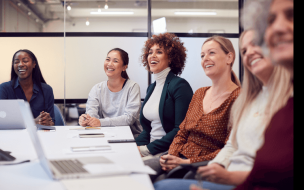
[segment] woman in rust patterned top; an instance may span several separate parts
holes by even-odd
[[[197,90],[192,99],[184,121],[181,123],[179,131],[175,137],[169,149],[169,154],[161,156],[159,162],[163,171],[169,171],[181,164],[198,162],[208,160],[212,160],[223,147],[228,140],[231,128],[231,125],[229,125],[230,111],[233,104],[240,92],[240,83],[232,70],[232,66],[235,59],[235,51],[230,40],[220,36],[213,36],[205,41],[202,47],[201,56],[201,64],[206,74],[212,81],[212,87],[204,87]]]

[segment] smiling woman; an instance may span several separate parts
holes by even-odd
[[[79,125],[84,126],[98,127],[101,126],[130,126],[132,132],[134,137],[137,137],[142,130],[139,121],[139,112],[141,104],[140,89],[138,84],[130,80],[126,72],[129,61],[128,53],[119,48],[114,48],[108,52],[104,65],[104,70],[108,78],[108,80],[97,84],[92,88],[89,94],[86,106],[86,113],[79,117]]]
[[[41,73],[39,66],[38,61],[35,55],[29,50],[24,49],[18,51],[14,54],[12,62],[11,77],[11,81],[0,84],[0,99],[22,99],[29,102],[36,124],[47,125],[54,125],[55,121],[54,110],[54,97],[52,88],[48,85],[46,83]]]
[[[140,114],[140,121],[144,131],[136,138],[136,143],[146,165],[149,160],[168,150],[169,147],[174,137],[178,131],[180,123],[182,122],[184,118],[193,94],[193,92],[189,84],[186,80],[176,76],[181,74],[185,65],[186,53],[186,49],[180,39],[173,34],[165,33],[166,34],[153,35],[152,39],[147,40],[143,49],[142,60],[143,64],[148,71],[152,72],[156,81],[148,87],[147,92]]]

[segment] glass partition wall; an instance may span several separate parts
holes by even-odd
[[[103,67],[104,62],[108,52],[112,49],[117,47],[126,51],[129,55],[129,63],[127,71],[129,78],[140,85],[142,101],[145,97],[147,88],[154,80],[152,75],[142,66],[140,58],[145,41],[154,34],[166,32],[174,33],[181,38],[187,50],[186,66],[181,76],[189,82],[194,91],[198,88],[212,84],[200,66],[200,49],[204,41],[209,37],[215,34],[225,36],[231,40],[237,53],[237,58],[233,68],[240,79],[242,67],[238,56],[239,18],[240,6],[243,1],[233,0],[110,0],[94,0],[0,0],[0,48],[2,56],[0,83],[10,80],[11,61],[14,53],[20,49],[29,49],[36,55],[43,75],[46,81],[53,89],[56,104],[60,107],[68,124],[77,125],[78,116],[85,111],[85,105],[91,88],[96,84],[107,79]]]

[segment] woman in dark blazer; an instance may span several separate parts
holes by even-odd
[[[152,39],[146,41],[143,51],[142,60],[143,64],[153,75],[155,82],[150,85],[147,90],[147,94],[143,103],[140,114],[140,122],[143,128],[143,130],[136,140],[137,145],[143,160],[147,160],[156,156],[158,156],[169,149],[169,147],[178,131],[180,125],[184,119],[193,95],[192,89],[186,80],[175,75],[180,75],[185,65],[186,50],[179,38],[173,34],[165,33],[166,34],[153,35]]]

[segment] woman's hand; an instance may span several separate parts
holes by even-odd
[[[193,184],[190,185],[190,190],[203,190],[203,189]]]
[[[223,168],[220,164],[214,163],[211,164],[207,166],[202,166],[198,168],[197,173],[201,175],[202,178],[206,180],[211,182],[223,184],[234,185],[236,186],[241,184],[245,181],[248,176],[250,172],[248,171],[230,171],[230,172]]]
[[[202,179],[215,183],[226,184],[232,184],[230,178],[230,172],[229,172],[224,168],[220,165],[216,163],[213,163],[207,166],[202,166],[198,168],[197,173],[201,175]]]
[[[79,118],[79,124],[84,127],[88,126],[88,122],[91,117],[89,114],[82,114]]]
[[[142,155],[140,150],[140,146],[137,146],[138,149],[141,156],[142,157],[144,156]]]
[[[35,123],[38,124],[48,126],[53,126],[54,124],[54,122],[53,122],[51,117],[49,113],[42,111],[39,116],[35,119]]]
[[[87,121],[87,126],[94,127],[100,127],[101,125],[100,120],[94,117],[88,117],[85,119],[89,121]]]
[[[181,164],[190,164],[190,159],[183,159],[173,155],[167,154],[168,155],[164,155],[160,157],[160,165],[161,165],[163,170],[166,171],[170,171],[174,168],[180,165]]]

